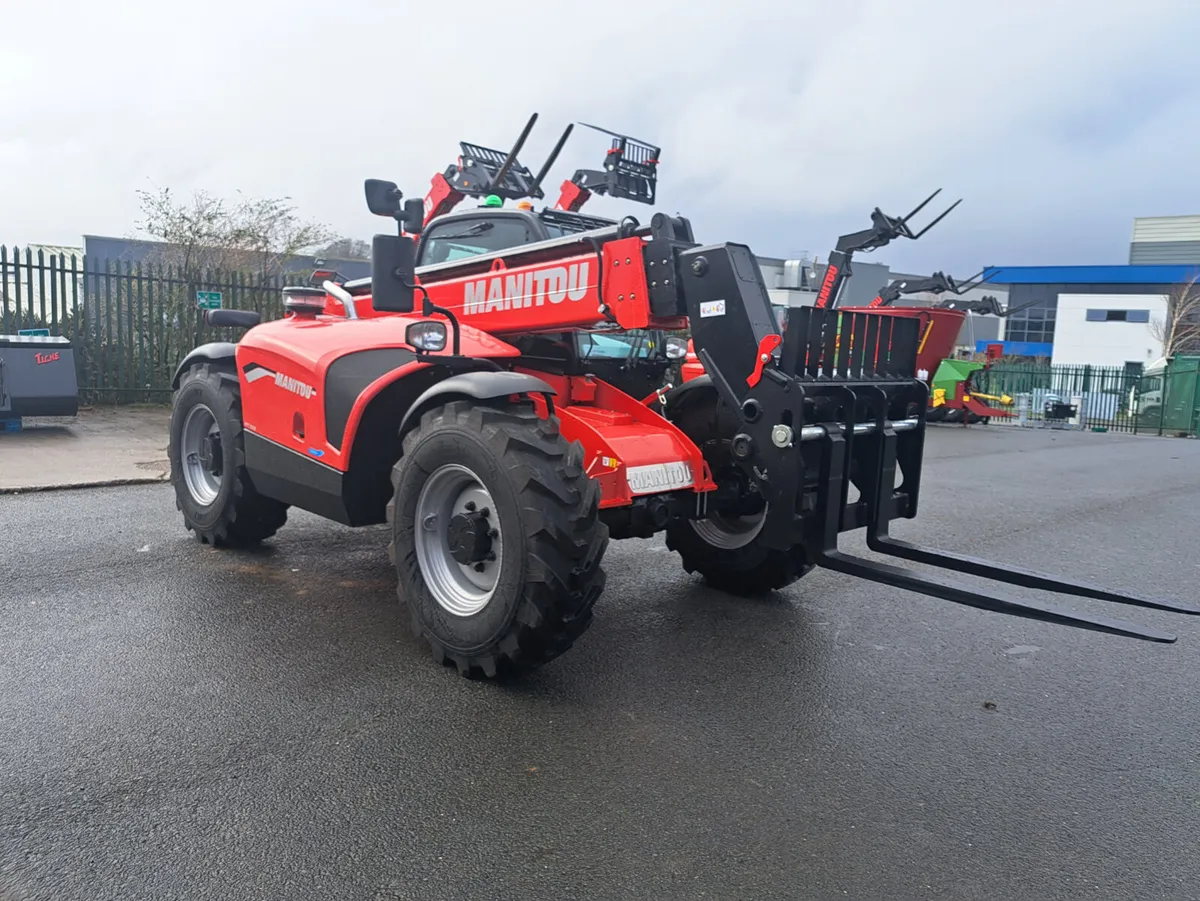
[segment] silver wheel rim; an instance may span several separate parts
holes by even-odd
[[[189,410],[182,427],[180,442],[183,475],[190,495],[199,505],[208,506],[215,501],[220,491],[222,480],[220,475],[214,473],[213,466],[224,462],[213,458],[220,455],[219,428],[212,412],[206,405],[198,404]]]
[[[727,550],[735,550],[750,544],[760,533],[764,525],[768,507],[764,504],[763,510],[753,515],[729,517],[711,513],[705,520],[689,520],[692,528],[706,543],[717,548]]]
[[[468,468],[459,464],[446,464],[434,471],[426,481],[417,500],[414,543],[419,567],[426,583],[438,604],[449,613],[463,617],[471,616],[485,608],[494,595],[503,560],[503,543],[498,514],[492,497],[480,479]],[[451,526],[456,517],[467,517],[486,524],[489,537],[486,559],[464,564],[454,557],[451,546]]]

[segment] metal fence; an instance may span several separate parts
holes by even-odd
[[[0,246],[0,334],[16,334],[19,330],[44,328],[70,339],[74,346],[82,402],[164,402],[169,400],[171,378],[178,363],[189,350],[204,341],[237,340],[230,329],[213,329],[204,323],[196,298],[218,292],[222,307],[258,311],[265,320],[283,316],[281,288],[286,285],[304,283],[308,272],[291,272],[284,276],[187,269],[183,266],[136,263],[18,250]]]
[[[1119,367],[1029,365],[998,364],[975,373],[970,384],[974,391],[994,397],[1010,397],[1013,403],[1002,406],[992,399],[985,402],[1010,412],[1014,416],[991,418],[992,424],[1168,435],[1197,435],[1197,403],[1200,399],[1200,358],[1175,358],[1161,374],[1145,376],[1136,370]]]

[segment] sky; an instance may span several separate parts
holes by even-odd
[[[943,271],[962,279],[989,265],[1126,264],[1133,217],[1200,213],[1200,67],[1195,63],[1200,6],[1195,0],[738,0],[650,0],[613,4],[519,0],[415,4],[406,0],[213,0],[187,4],[145,0],[44,0],[3,9],[5,45],[0,57],[0,243],[81,243],[81,234],[135,235],[139,190],[163,185],[184,196],[199,188],[217,196],[289,197],[302,215],[355,239],[390,229],[366,210],[361,183],[370,176],[396,181],[409,198],[425,195],[431,176],[455,160],[460,139],[507,150],[532,111],[540,117],[521,160],[535,171],[568,122],[591,122],[662,146],[657,209],[691,218],[698,241],[745,243],[761,256],[825,258],[839,234],[866,228],[873,207],[900,216],[938,187],[935,203],[964,199],[949,217],[917,242],[901,241],[863,258],[909,272]],[[598,167],[608,139],[578,126],[549,180],[548,202],[577,167]],[[651,207],[593,197],[585,211],[648,220]]]

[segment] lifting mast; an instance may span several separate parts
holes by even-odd
[[[573,131],[575,123],[568,124],[536,175],[518,161],[518,156],[539,117],[535,111],[508,153],[468,142],[460,142],[460,156],[445,171],[434,176],[426,198],[424,224],[450,212],[466,197],[495,195],[503,200],[544,199],[544,181]],[[577,213],[594,193],[653,205],[656,194],[657,168],[661,148],[620,133],[586,123],[579,124],[613,137],[602,170],[579,169],[561,187],[553,211]]]
[[[815,304],[817,308],[836,308],[846,279],[852,274],[851,260],[855,252],[869,252],[884,246],[897,238],[918,239],[943,219],[961,202],[961,197],[918,232],[914,232],[907,223],[943,190],[939,188],[903,218],[889,217],[876,206],[871,215],[872,224],[871,228],[841,236],[829,258]]]

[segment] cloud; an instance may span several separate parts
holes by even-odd
[[[10,43],[0,61],[0,95],[6,98],[5,126],[0,132],[0,240],[70,242],[84,232],[129,234],[137,215],[135,190],[153,181],[177,189],[292,197],[305,213],[351,236],[368,237],[380,224],[366,213],[360,188],[365,177],[392,178],[414,197],[454,158],[461,138],[506,149],[532,110],[542,114],[523,160],[534,169],[570,120],[627,131],[663,146],[659,207],[691,217],[702,240],[743,240],[764,255],[825,254],[838,234],[863,228],[873,207],[901,214],[937,187],[965,203],[919,243],[887,248],[875,255],[899,269],[974,271],[986,264],[1125,261],[1132,216],[1195,211],[1200,201],[1191,185],[1200,100],[1190,61],[1200,8],[1188,0],[1109,4],[1061,0],[949,3],[938,0],[842,0],[838,3],[748,0],[734,4],[656,0],[608,8],[553,2],[423,4],[380,0],[211,2],[183,6],[138,0],[113,0],[103,5],[56,1],[5,13],[7,30],[48,35],[45,40]],[[596,166],[606,146],[604,137],[577,128],[548,185],[551,195],[576,166]],[[646,216],[648,209],[597,200],[588,209]]]

